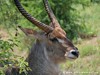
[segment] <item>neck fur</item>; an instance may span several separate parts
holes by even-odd
[[[58,64],[56,64],[52,61],[50,59],[48,56],[46,49],[46,45],[42,42],[42,43],[39,41],[35,41],[37,42],[33,45],[35,46],[32,46],[32,48],[28,58],[29,67],[30,67],[32,71],[30,73],[31,75],[35,74],[33,75],[59,75],[59,71]]]

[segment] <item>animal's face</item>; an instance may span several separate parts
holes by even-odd
[[[25,28],[20,27],[21,30],[27,35],[32,35],[42,43],[46,44],[44,45],[46,48],[48,55],[52,60],[56,62],[61,62],[66,60],[64,59],[74,59],[78,58],[79,54],[79,51],[78,50],[73,44],[66,36],[66,34],[64,30],[63,31],[61,27],[56,27],[53,31],[48,34],[43,33],[45,32],[41,33],[37,32],[36,31],[31,29]]]
[[[65,31],[58,27],[59,28],[55,28],[49,35],[48,33],[47,41],[48,39],[47,44],[47,49],[48,47],[47,51],[49,52],[49,56],[53,59],[54,59],[56,63],[56,60],[58,62],[63,61],[67,58],[68,59],[74,59],[78,58],[79,54],[79,51],[78,50],[73,44],[66,36],[66,35]]]

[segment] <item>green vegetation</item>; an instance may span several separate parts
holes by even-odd
[[[81,34],[88,34],[86,35],[90,36],[94,34],[94,31],[93,33],[91,29],[90,32],[92,33],[85,33],[88,28],[88,27],[86,27],[84,15],[81,14],[81,11],[84,11],[85,8],[91,4],[90,1],[91,0],[72,0],[68,1],[64,0],[61,0],[57,1],[50,1],[50,3],[55,14],[59,22],[63,28],[67,33],[68,34],[68,38],[73,39],[78,39],[76,38],[81,37]],[[17,25],[20,25],[24,27],[31,27],[35,28],[35,26],[33,25],[24,18],[19,12],[14,4],[13,0],[5,0],[7,1],[1,0],[0,3],[1,6],[0,11],[3,11],[0,14],[1,18],[0,16],[1,21],[0,19],[1,24],[7,27],[8,28],[16,28]],[[27,11],[28,13],[29,11],[31,15],[35,17],[42,22],[49,24],[50,22],[50,21],[44,8],[43,2],[42,0],[38,1],[34,0],[34,2],[30,0],[26,1],[25,0],[21,0],[21,2],[23,6]],[[83,30],[83,28],[87,28],[86,30]]]
[[[53,10],[58,20],[62,27],[66,32],[68,37],[69,38],[74,42],[75,42],[80,52],[80,57],[75,61],[71,61],[73,62],[68,61],[64,64],[61,65],[62,69],[63,70],[75,73],[74,75],[99,75],[100,73],[100,31],[100,7],[99,0],[56,0],[49,0]],[[1,4],[0,11],[1,11],[0,14],[0,75],[4,75],[4,70],[9,67],[13,66],[17,66],[21,68],[20,72],[25,72],[26,74],[26,70],[29,70],[27,62],[25,62],[26,57],[23,56],[27,56],[28,51],[30,48],[33,39],[27,38],[18,28],[18,31],[16,31],[17,25],[21,25],[22,27],[26,27],[30,28],[39,29],[25,19],[19,12],[15,6],[13,0],[0,0],[0,6]],[[39,20],[47,24],[51,23],[44,8],[42,0],[33,0],[35,1],[29,0],[21,0],[21,2],[24,7],[27,11]],[[15,36],[16,33],[18,33],[18,36]],[[4,65],[3,67],[1,66]],[[24,69],[25,68],[27,69]],[[80,73],[77,73],[78,72]]]

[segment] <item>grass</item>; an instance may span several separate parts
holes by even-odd
[[[81,55],[81,57],[89,56],[94,54],[95,52],[96,54],[96,50],[93,45],[86,45],[88,46],[83,46],[82,49],[80,48],[78,49],[81,49],[80,53]]]

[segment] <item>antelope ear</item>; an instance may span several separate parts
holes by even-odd
[[[22,28],[21,26],[17,26],[28,36],[34,36],[35,38],[39,38],[40,37],[40,33],[32,29],[26,28]]]

